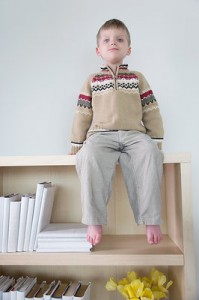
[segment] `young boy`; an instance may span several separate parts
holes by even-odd
[[[163,125],[157,102],[149,85],[143,75],[136,71],[129,71],[128,66],[123,64],[123,60],[131,53],[131,43],[129,31],[123,22],[115,18],[104,23],[98,31],[96,53],[104,60],[104,66],[100,72],[92,75],[87,79],[79,96],[72,128],[72,145],[71,154],[77,154],[77,171],[81,182],[82,222],[88,225],[87,240],[94,245],[98,244],[102,237],[102,225],[107,223],[107,206],[111,190],[111,185],[116,163],[120,163],[127,188],[129,199],[137,224],[145,224],[148,243],[153,244],[159,243],[162,238],[160,226],[160,190],[163,158],[160,150],[163,137]]]

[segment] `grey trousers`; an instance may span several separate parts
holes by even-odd
[[[127,189],[129,199],[133,212],[135,220],[137,224],[156,225],[161,223],[160,211],[161,207],[161,198],[160,193],[163,164],[163,154],[158,148],[156,143],[147,135],[143,133],[135,131],[111,131],[107,132],[99,132],[92,135],[85,141],[83,146],[77,154],[77,161],[76,168],[81,184],[82,223],[89,225],[100,225],[107,224],[107,206],[111,193],[112,181],[117,161],[120,164]]]

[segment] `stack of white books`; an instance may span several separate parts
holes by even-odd
[[[49,283],[45,282],[47,281],[37,282],[37,277],[31,277],[27,276],[25,277],[21,277],[16,280],[12,277],[2,275],[0,278],[0,299],[3,300],[90,300],[90,289],[91,283],[84,284],[80,281],[76,282],[68,281],[70,282],[63,282],[60,280],[56,281],[54,280]]]
[[[0,252],[32,251],[36,250],[37,244],[37,235],[46,225],[50,223],[51,216],[53,205],[55,191],[55,187],[49,182],[43,182],[37,184],[36,190],[36,194],[29,194],[25,195],[17,194],[12,194],[4,195],[0,197]]]
[[[88,252],[92,250],[92,245],[86,240],[87,226],[80,223],[50,223],[38,234],[37,241],[37,247],[36,251],[39,252]]]

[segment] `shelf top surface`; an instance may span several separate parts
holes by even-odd
[[[94,247],[93,252],[81,253],[74,253],[70,252],[60,253],[26,252],[10,253],[0,253],[0,265],[87,265],[92,266],[139,265],[180,265],[184,265],[183,254],[181,251],[170,238],[166,235],[159,245],[151,245],[147,244],[145,235],[136,235],[108,236],[109,235],[103,237],[103,239],[100,245]]]
[[[51,155],[53,156],[47,155],[49,156],[0,156],[0,167],[27,166],[66,166],[75,165],[76,163],[76,156],[74,155]],[[189,153],[164,153],[164,163],[190,163],[191,161],[191,154]]]

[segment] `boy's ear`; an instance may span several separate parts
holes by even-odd
[[[127,56],[129,56],[131,54],[132,50],[132,48],[130,46],[127,52]]]
[[[96,48],[96,53],[99,57],[100,53],[99,48],[97,46]]]

